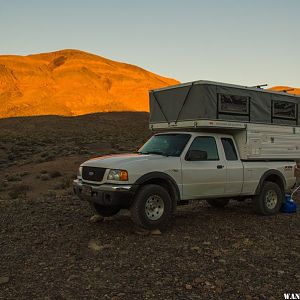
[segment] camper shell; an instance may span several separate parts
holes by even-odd
[[[300,160],[300,112],[299,108],[300,96],[253,87],[248,87],[208,81],[197,81],[150,91],[150,130],[168,130],[172,129],[212,131],[219,132],[227,132],[234,136],[242,160]]]

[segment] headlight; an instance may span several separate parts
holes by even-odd
[[[125,170],[121,170],[112,169],[109,173],[107,178],[108,180],[121,181],[128,181],[128,172]]]
[[[81,178],[82,176],[82,171],[83,167],[80,166],[77,173],[77,177]]]

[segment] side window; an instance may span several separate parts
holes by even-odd
[[[236,151],[235,146],[232,139],[230,138],[221,138],[222,144],[224,149],[226,160],[230,161],[234,161],[238,160],[237,152]]]
[[[297,104],[295,103],[285,101],[281,101],[273,100],[273,118],[289,119],[296,120],[297,120]]]
[[[233,95],[218,94],[218,112],[221,113],[228,114],[249,115],[249,97]]]
[[[216,143],[215,138],[211,137],[207,137],[203,136],[204,137],[196,137],[192,143],[189,149],[189,151],[198,151],[203,153],[202,158],[197,160],[206,161],[212,161],[219,160],[218,150],[217,147]]]

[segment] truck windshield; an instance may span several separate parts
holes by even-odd
[[[190,134],[157,134],[159,135],[155,135],[146,142],[139,151],[139,153],[144,154],[154,154],[166,156],[172,156],[179,157],[184,149],[184,148],[191,136]]]

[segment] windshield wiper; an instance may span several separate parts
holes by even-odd
[[[144,154],[153,154],[165,156],[169,156],[161,152],[157,151],[147,151],[145,152],[139,152],[137,153]]]

